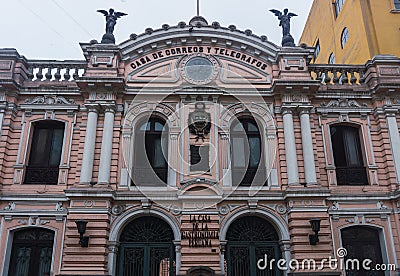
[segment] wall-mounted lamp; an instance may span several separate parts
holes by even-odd
[[[89,237],[87,236],[83,236],[86,231],[86,226],[88,222],[84,220],[78,220],[74,222],[76,223],[78,230],[79,235],[80,233],[79,245],[80,243],[81,247],[88,247],[89,239]]]
[[[314,218],[309,221],[311,225],[311,227],[315,234],[311,235],[309,235],[310,245],[316,245],[319,241],[318,233],[320,230],[320,225],[321,219],[317,218]]]

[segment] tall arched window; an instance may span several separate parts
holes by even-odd
[[[347,228],[341,231],[342,241],[342,245],[347,251],[346,259],[358,260],[359,268],[355,267],[354,266],[354,270],[351,266],[346,267],[346,275],[354,275],[358,276],[367,275],[371,275],[382,276],[386,274],[382,271],[374,270],[367,270],[362,265],[364,260],[369,259],[367,263],[370,268],[375,268],[376,264],[382,265],[383,263],[381,244],[381,239],[379,234],[379,230],[373,228],[362,226],[356,226],[354,227]]]
[[[260,132],[256,122],[252,117],[243,117],[236,120],[236,122],[232,125],[231,130],[232,144],[231,142],[232,152],[232,181],[234,185],[250,186],[254,180],[259,181],[261,180],[256,177],[256,173],[261,176],[264,173],[261,173],[262,169],[258,172],[262,158],[261,154],[262,150]],[[256,183],[260,185],[264,183]],[[265,176],[263,181],[266,181]]]
[[[52,262],[53,250],[54,232],[50,230],[41,228],[29,228],[27,229],[21,230],[14,233],[11,256],[8,275],[31,276],[41,275],[39,276],[50,275]]]
[[[133,181],[135,185],[141,185],[158,186],[167,183],[167,178],[168,168],[167,164],[168,148],[168,130],[163,120],[157,117],[150,117],[150,119],[140,123],[136,129],[134,142],[135,148],[134,154],[135,158],[133,169]]]
[[[347,27],[345,27],[342,32],[341,39],[341,47],[344,48],[344,47],[347,42],[349,38],[349,32]]]
[[[343,7],[345,0],[337,0],[334,2],[335,10],[336,17],[338,16]]]
[[[59,121],[46,120],[33,123],[33,132],[28,165],[26,169],[24,184],[58,184],[58,175],[63,143],[64,132],[65,124]]]
[[[359,129],[351,126],[337,125],[330,126],[333,153],[336,170],[337,183],[340,185],[363,185],[368,184],[365,166],[364,165],[361,147]]]

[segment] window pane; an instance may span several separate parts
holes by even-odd
[[[248,122],[248,131],[254,132],[254,131],[258,132],[258,128],[254,123]]]
[[[34,128],[34,133],[32,142],[31,147],[30,161],[30,165],[42,166],[47,165],[47,162],[48,158],[46,150],[50,145],[48,145],[49,141],[48,142],[49,136],[49,129],[40,129],[36,128],[35,130]]]
[[[245,139],[242,137],[233,137],[232,139],[233,149],[232,147],[233,153],[233,161],[234,167],[244,167],[246,166],[246,162],[245,145]]]
[[[233,131],[237,132],[235,131],[239,132],[244,131],[243,126],[241,122],[239,122],[234,126]]]
[[[150,122],[145,122],[145,123],[141,125],[140,130],[145,131],[149,131],[150,129]]]
[[[50,155],[49,166],[55,166],[53,167],[59,166],[60,162],[62,148],[63,142],[63,138],[64,130],[62,129],[54,129],[54,133],[53,133],[51,149]]]
[[[154,148],[154,155],[152,159],[153,159],[153,167],[156,168],[164,167],[166,165],[166,161],[165,160],[162,146],[161,141],[161,137],[157,137],[153,140],[154,142],[153,146]]]
[[[250,162],[249,167],[254,168],[258,167],[260,159],[261,153],[260,138],[258,137],[251,137],[249,138],[250,156]]]
[[[159,122],[155,122],[155,129],[153,130],[158,131],[163,131],[164,125],[163,124]]]
[[[354,129],[348,128],[344,132],[344,137],[345,149],[346,153],[347,165],[351,167],[358,167],[362,166],[362,161],[359,150],[360,150],[359,138],[358,135],[358,129]]]

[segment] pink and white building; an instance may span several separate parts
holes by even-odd
[[[0,49],[0,275],[19,275],[97,275],[231,275],[398,275],[400,259],[400,58],[393,56],[377,56],[363,65],[309,64],[315,50],[304,45],[300,47],[279,47],[248,30],[240,31],[233,26],[223,27],[216,22],[209,24],[201,17],[195,17],[187,24],[150,29],[119,44],[81,43],[85,60],[73,61],[30,60],[13,49]],[[329,258],[344,262],[350,259],[370,260],[371,271],[329,266]],[[313,259],[317,267],[301,267],[302,262]],[[277,260],[264,269],[265,258]],[[386,266],[383,272],[376,265]]]

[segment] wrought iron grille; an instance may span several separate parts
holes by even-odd
[[[120,238],[121,247],[119,253],[118,276],[170,276],[175,275],[175,252],[173,243],[174,237],[173,232],[169,225],[163,220],[156,217],[145,216],[134,220],[127,225],[123,231]]]
[[[365,167],[336,167],[336,171],[337,183],[339,185],[364,185],[368,184],[366,169]]]
[[[229,228],[226,237],[228,241],[226,259],[228,276],[240,276],[244,275],[253,276],[278,276],[282,273],[274,266],[272,270],[269,267],[265,270],[258,269],[257,265],[257,261],[267,255],[267,259],[279,259],[280,255],[279,246],[279,237],[274,227],[267,221],[261,218],[253,216],[248,216],[237,219]]]
[[[59,167],[27,167],[26,170],[24,183],[27,184],[41,184],[56,185],[58,182]]]

